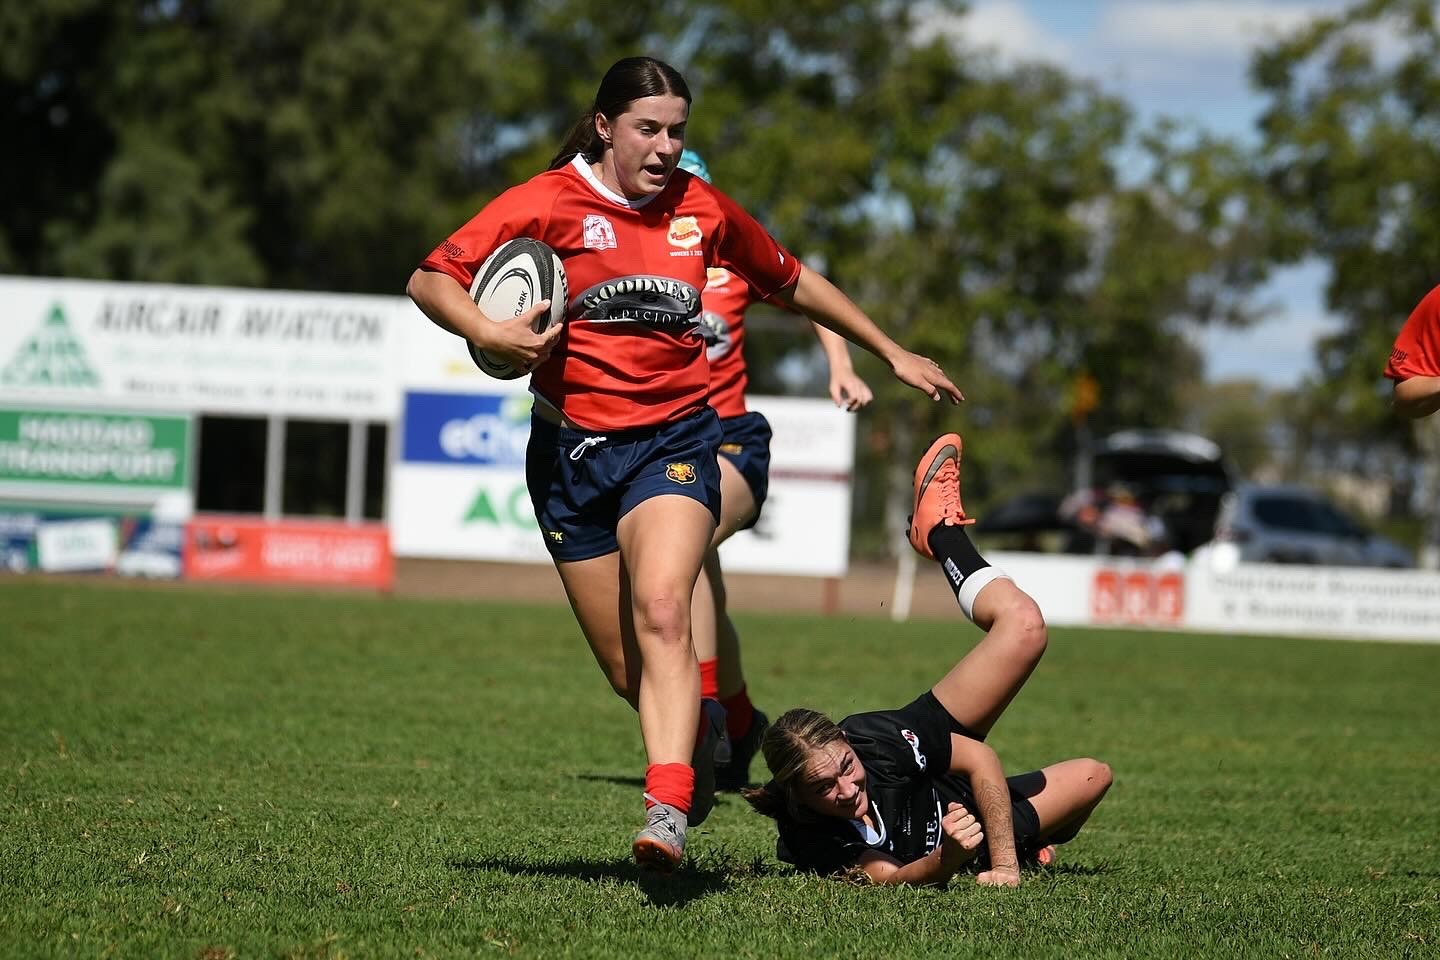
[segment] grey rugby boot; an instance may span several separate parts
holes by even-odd
[[[690,825],[699,826],[714,808],[716,787],[716,764],[729,763],[731,756],[731,748],[726,731],[726,711],[719,701],[705,697],[701,702],[701,721],[704,726],[691,761],[694,772],[694,791],[688,820]]]
[[[757,709],[753,711],[753,719],[749,729],[743,737],[731,740],[731,757],[728,763],[716,763],[716,781],[717,789],[723,792],[736,792],[750,784],[750,766],[754,757],[759,750],[765,730],[768,726],[768,717],[761,711]]]
[[[647,812],[647,822],[632,843],[632,854],[637,864],[642,868],[668,874],[674,871],[683,860],[686,840],[687,822],[686,815],[668,804],[654,803]]]

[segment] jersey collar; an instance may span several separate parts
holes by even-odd
[[[639,209],[645,206],[662,194],[657,193],[638,200],[631,200],[611,190],[594,173],[590,164],[586,162],[582,154],[577,154],[571,161],[572,165],[593,190],[605,199],[617,205],[631,209]]]

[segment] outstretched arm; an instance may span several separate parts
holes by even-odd
[[[841,291],[821,275],[802,265],[798,280],[793,286],[777,293],[775,298],[800,311],[816,323],[863,347],[887,363],[898,379],[937,400],[946,395],[956,404],[964,400],[963,395],[934,361],[909,352],[889,338],[868,316]]]
[[[1400,416],[1412,419],[1422,418],[1440,410],[1440,376],[1415,376],[1394,384],[1393,408]]]
[[[867,405],[873,398],[873,393],[865,382],[855,373],[849,353],[848,342],[838,334],[812,321],[812,326],[826,355],[829,369],[829,393],[836,405],[846,411],[853,412]]]
[[[1010,793],[1000,760],[994,750],[983,742],[952,733],[950,772],[967,776],[976,800],[980,821],[989,840],[990,869],[977,876],[978,884],[994,886],[1018,886],[1020,882],[1020,868],[1015,844]]]

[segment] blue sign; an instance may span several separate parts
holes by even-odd
[[[529,393],[490,395],[409,392],[405,395],[402,460],[406,462],[511,466],[523,465],[530,432],[530,416],[533,399]]]

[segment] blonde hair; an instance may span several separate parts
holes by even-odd
[[[817,754],[832,744],[845,740],[843,731],[824,714],[805,708],[788,710],[773,722],[762,737],[761,750],[773,779],[761,787],[742,791],[742,796],[761,814],[777,819],[784,813],[797,820],[813,820],[817,816],[806,807],[800,794],[800,781]]]

